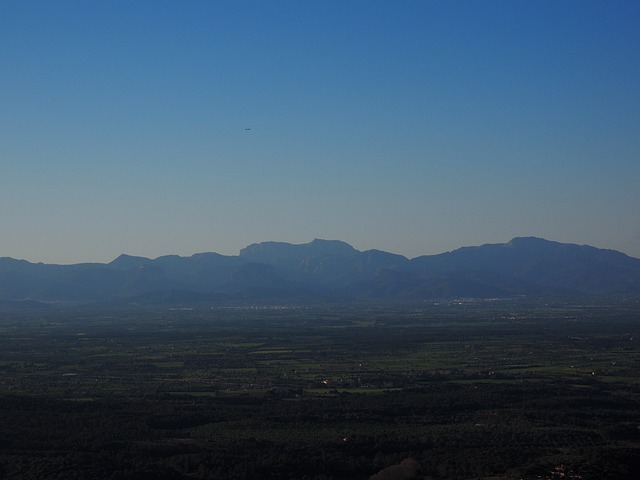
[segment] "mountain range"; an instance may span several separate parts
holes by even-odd
[[[413,258],[377,250],[359,251],[343,241],[318,239],[306,244],[266,242],[249,245],[236,256],[227,256],[214,253],[201,253],[188,257],[169,255],[153,259],[123,255],[108,263],[86,263],[71,265],[41,264],[5,257],[0,259],[0,301],[81,302],[119,302],[161,304],[212,302],[244,302],[401,301],[467,297],[568,296],[640,295],[640,260],[616,251],[600,249],[591,246],[560,243],[533,237],[520,237],[505,243],[461,248],[450,252]]]

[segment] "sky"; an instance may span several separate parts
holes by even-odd
[[[640,258],[640,7],[639,1],[390,0],[76,1],[0,0],[0,255],[48,263],[109,262],[122,253],[151,257],[212,251],[233,256],[248,244],[271,240],[302,244],[317,238],[345,240],[359,250],[378,249],[413,257],[527,236],[612,249]]]

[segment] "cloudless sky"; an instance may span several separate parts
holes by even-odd
[[[0,0],[0,255],[52,263],[109,262],[121,253],[151,257],[209,251],[234,255],[247,244],[270,240],[305,243],[315,238],[341,239],[361,250],[374,248],[412,256],[445,252],[462,246],[505,242],[516,236],[531,236],[618,250],[640,258],[640,1],[451,0],[229,1],[52,1]]]

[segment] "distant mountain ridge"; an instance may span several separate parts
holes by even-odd
[[[458,297],[490,297],[568,295],[640,295],[640,260],[616,251],[556,242],[534,237],[517,237],[506,243],[467,247],[436,255],[427,255],[409,259],[403,256],[378,250],[359,251],[343,241],[318,239],[306,244],[293,244],[282,242],[266,242],[249,245],[235,257],[209,252],[186,257],[167,255],[154,259],[123,255],[106,264],[94,263],[59,265],[36,263],[4,257],[0,259],[0,301],[79,302],[128,301],[146,303],[243,302],[382,301],[421,300]]]

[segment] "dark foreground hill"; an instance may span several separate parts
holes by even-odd
[[[230,301],[255,302],[287,301],[304,302],[347,300],[416,300],[458,297],[490,297],[564,295],[640,295],[640,260],[615,251],[555,242],[531,237],[514,239],[507,243],[462,248],[451,252],[409,259],[403,256],[377,250],[359,251],[342,241],[318,240],[299,245],[280,242],[265,242],[248,246],[237,256],[226,256],[215,253],[202,253],[187,257],[171,255],[153,259],[123,255],[108,264],[93,263],[70,265],[37,264],[10,258],[0,258],[0,301],[81,302],[110,301],[133,301],[141,303],[184,303]]]

